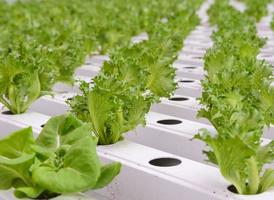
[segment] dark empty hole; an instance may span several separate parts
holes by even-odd
[[[91,61],[87,61],[86,64],[87,65],[92,65],[92,62]]]
[[[168,100],[173,101],[185,101],[189,100],[189,98],[183,97],[173,97]]]
[[[42,128],[46,125],[44,124],[40,126],[42,127]]]
[[[192,58],[201,59],[204,57],[198,56],[196,56]]]
[[[71,97],[66,99],[68,100],[69,101],[70,101],[74,98]]]
[[[231,185],[227,187],[228,190],[233,193],[238,194],[238,192],[235,186],[233,185]]]
[[[178,82],[187,83],[193,83],[195,81],[193,80],[181,80]]]
[[[183,67],[186,69],[196,69],[198,67],[194,67],[191,66],[187,67]]]
[[[164,119],[166,120],[161,120],[157,121],[157,123],[165,125],[175,125],[183,123],[181,122],[183,121],[172,119]]]
[[[11,111],[7,110],[8,111],[3,111],[2,114],[7,115],[13,115],[13,113]]]
[[[154,165],[152,166],[165,167],[169,167],[176,166],[180,164],[181,164],[181,160],[175,158],[171,158],[165,157],[167,158],[160,158],[154,159],[150,161],[149,160],[149,164]]]

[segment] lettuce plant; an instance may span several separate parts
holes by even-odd
[[[268,14],[267,5],[271,3],[273,1],[271,0],[259,0],[261,1],[253,0],[240,0],[245,3],[246,7],[245,13],[250,16],[254,18],[258,23],[260,20],[260,19]]]
[[[75,96],[72,100],[68,101],[73,113],[82,120],[91,123],[93,132],[99,139],[99,144],[105,145],[114,143],[124,138],[123,134],[134,129],[138,124],[145,125],[145,114],[149,111],[151,104],[159,102],[161,97],[169,97],[176,88],[175,77],[175,69],[171,66],[177,57],[177,53],[182,47],[184,39],[193,28],[198,24],[199,20],[195,14],[195,10],[202,1],[195,2],[196,7],[192,10],[191,5],[184,3],[178,3],[167,17],[167,21],[165,24],[160,20],[154,22],[153,29],[149,29],[149,40],[136,44],[130,44],[122,45],[114,50],[110,55],[110,61],[105,62],[100,73],[94,80],[94,85],[83,82],[81,85],[82,94]]]
[[[209,149],[204,151],[208,158],[208,161],[217,165],[225,179],[229,181],[236,189],[239,194],[256,194],[261,193],[274,186],[274,170],[267,167],[267,164],[273,163],[274,157],[274,142],[271,141],[267,144],[262,144],[261,138],[265,127],[274,123],[274,90],[270,83],[273,81],[271,67],[267,62],[256,60],[256,57],[265,41],[257,37],[255,22],[245,13],[242,13],[229,6],[228,1],[222,1],[216,0],[209,12],[212,24],[218,26],[218,31],[213,34],[214,47],[208,51],[204,58],[205,60],[205,68],[207,72],[206,78],[202,81],[203,91],[200,103],[204,106],[199,112],[199,116],[209,120],[216,130],[215,135],[204,129],[200,131],[196,138],[202,140],[208,145]]]
[[[91,90],[89,88],[89,84],[86,83],[80,87],[86,92],[81,95],[76,96],[69,102],[71,107],[78,118],[82,120],[90,123],[92,128],[93,133],[97,136],[99,141],[98,144],[104,145],[111,144],[115,143],[123,139],[123,135],[124,133],[133,129],[139,124],[145,124],[145,115],[149,110],[152,101],[151,97],[144,95],[140,95],[134,87],[130,87],[126,89],[117,83],[115,79],[109,82],[112,88],[107,89],[100,88],[97,86]]]
[[[81,122],[70,114],[66,115],[58,116],[50,119],[46,124],[37,139],[34,139],[31,128],[26,128],[13,133],[0,141],[0,175],[1,179],[0,188],[6,190],[11,188],[15,189],[14,194],[17,198],[23,198],[46,199],[60,195],[81,192],[91,189],[98,189],[103,187],[110,183],[119,172],[121,165],[118,163],[113,163],[106,165],[101,164],[96,152],[97,138],[90,135],[90,126]]]
[[[137,2],[135,1],[119,0],[115,1],[99,0],[91,1],[87,0],[79,1],[74,0],[69,2],[67,0],[53,1],[55,0],[41,1],[35,0],[33,1],[16,1],[12,3],[8,3],[5,1],[0,1],[0,29],[1,33],[0,38],[0,102],[8,108],[12,113],[17,114],[25,112],[34,101],[41,96],[51,93],[54,84],[61,81],[70,84],[74,82],[73,76],[75,69],[83,64],[87,56],[91,54],[98,53],[105,54],[108,50],[113,48],[119,44],[124,45],[129,43],[132,36],[136,35],[145,29],[151,26],[155,20],[160,20],[164,16],[178,4],[178,0],[174,0],[167,2],[163,0],[159,1],[142,0]]]
[[[37,2],[17,2],[13,4],[2,6],[5,11],[0,18],[2,26],[0,28],[2,33],[0,37],[1,48],[0,53],[0,80],[1,84],[0,95],[0,100],[12,113],[17,114],[23,113],[28,109],[32,102],[41,96],[50,93],[53,86],[56,82],[61,81],[69,83],[74,82],[72,77],[75,68],[83,62],[86,54],[83,48],[83,39],[80,33],[79,25],[73,21],[69,21],[65,23],[62,17],[66,17],[66,13],[60,14],[62,8],[56,8],[55,12],[43,13],[46,10],[51,10],[51,4],[44,3],[44,9],[39,10]]]

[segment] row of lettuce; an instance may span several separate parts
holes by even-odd
[[[106,145],[115,143],[123,139],[123,134],[141,124],[145,124],[145,115],[149,110],[152,104],[159,101],[161,97],[169,97],[176,88],[175,78],[175,71],[172,64],[177,57],[177,53],[182,47],[184,39],[199,22],[196,12],[203,0],[187,1],[176,0],[170,1],[136,1],[126,0],[102,1],[73,1],[68,4],[66,0],[56,1],[40,1],[38,6],[35,1],[19,2],[15,4],[7,5],[2,2],[1,9],[9,9],[10,13],[8,17],[1,12],[0,19],[5,20],[5,27],[1,27],[5,32],[6,36],[0,36],[0,40],[6,48],[2,50],[1,64],[1,85],[2,99],[9,101],[14,108],[4,104],[14,113],[21,113],[27,109],[26,102],[30,103],[35,99],[43,94],[48,93],[56,80],[64,80],[67,72],[71,73],[66,77],[71,80],[73,70],[82,63],[89,54],[105,46],[110,50],[110,60],[105,62],[100,73],[94,80],[94,85],[85,82],[81,83],[82,94],[76,96],[68,102],[72,109],[72,113],[52,118],[44,127],[36,140],[30,128],[24,129],[14,133],[0,141],[0,189],[14,189],[14,195],[18,198],[48,199],[63,194],[69,194],[105,187],[119,173],[121,166],[118,162],[107,165],[101,164],[96,153],[96,144]],[[149,40],[134,44],[130,43],[130,37],[144,30],[149,34]],[[35,86],[31,78],[34,73],[39,84]],[[39,95],[33,97],[34,87],[39,87]],[[14,38],[17,42],[3,43],[9,38]],[[12,22],[7,19],[12,17],[19,20]],[[8,31],[19,30],[8,36]],[[43,89],[42,79],[48,89]],[[100,15],[107,12],[107,16]],[[51,75],[59,77],[54,79]],[[26,106],[23,110],[21,105]]]
[[[76,68],[82,65],[89,56],[97,53],[104,54],[114,48],[115,46],[129,43],[132,36],[136,35],[144,31],[150,33],[155,22],[160,20],[173,10],[175,10],[179,0],[166,1],[162,0],[158,1],[142,0],[137,1],[129,0],[84,0],[80,1],[74,0],[70,1],[64,0],[57,1],[53,0],[33,0],[16,1],[13,3],[8,3],[4,0],[0,0],[0,67],[0,102],[8,108],[14,114],[24,113],[35,100],[41,96],[51,93],[53,85],[57,82],[73,83],[73,74]]]
[[[210,149],[205,150],[209,162],[217,165],[225,179],[233,185],[230,189],[234,189],[241,194],[256,194],[261,193],[274,186],[274,170],[266,164],[273,163],[274,157],[274,140],[267,144],[262,144],[262,137],[264,128],[274,123],[274,88],[270,86],[273,80],[272,73],[272,66],[266,62],[255,59],[265,43],[265,39],[262,39],[257,36],[256,23],[265,13],[260,11],[252,13],[249,11],[253,9],[253,4],[247,4],[247,10],[243,13],[230,6],[228,0],[216,0],[208,12],[210,17],[210,23],[217,26],[217,30],[212,36],[215,45],[207,52],[204,58],[205,62],[205,69],[207,74],[202,83],[203,92],[199,102],[204,106],[199,112],[199,116],[209,120],[216,130],[216,134],[204,129],[195,137],[205,142]],[[257,1],[260,5],[262,1]]]
[[[273,3],[273,0],[240,0],[241,2],[245,3],[246,7],[245,13],[250,17],[254,18],[258,23],[261,19],[263,17],[267,15],[268,15],[268,4],[269,6],[272,1]]]
[[[201,1],[197,0],[196,3],[187,1],[181,4],[163,20],[156,22],[153,26],[152,30],[149,34],[149,40],[136,44],[130,44],[122,45],[115,49],[110,55],[110,61],[104,63],[102,69],[98,75],[93,79],[93,83],[82,82],[81,87],[82,93],[68,101],[72,111],[78,118],[86,122],[90,122],[92,126],[92,130],[99,139],[99,145],[111,144],[123,139],[123,134],[133,129],[139,124],[145,124],[145,115],[149,110],[151,105],[160,101],[161,97],[169,98],[176,88],[175,75],[175,68],[171,65],[177,58],[177,53],[182,47],[184,39],[199,22],[198,16],[194,13]]]

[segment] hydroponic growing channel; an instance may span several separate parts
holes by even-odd
[[[84,0],[0,0],[0,102],[1,106],[0,121],[0,200],[34,199],[71,200],[274,200],[274,21],[274,2],[270,0]]]

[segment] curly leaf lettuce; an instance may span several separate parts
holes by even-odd
[[[202,96],[199,100],[203,106],[200,110],[198,116],[203,117],[209,120],[216,130],[217,134],[213,136],[209,131],[205,130],[200,131],[196,138],[205,142],[208,146],[209,150],[205,152],[209,162],[218,165],[224,178],[234,186],[239,194],[256,194],[264,192],[274,186],[273,169],[267,167],[267,164],[273,163],[273,141],[266,145],[262,145],[261,138],[265,127],[273,123],[273,108],[274,104],[273,89],[271,86],[272,78],[271,79],[272,72],[270,64],[264,61],[257,61],[256,57],[265,41],[257,36],[256,27],[254,21],[246,13],[242,13],[230,6],[228,1],[220,1],[216,0],[209,12],[211,23],[218,26],[218,30],[212,36],[215,45],[209,50],[205,56],[205,68],[208,74],[202,82],[203,90]]]

